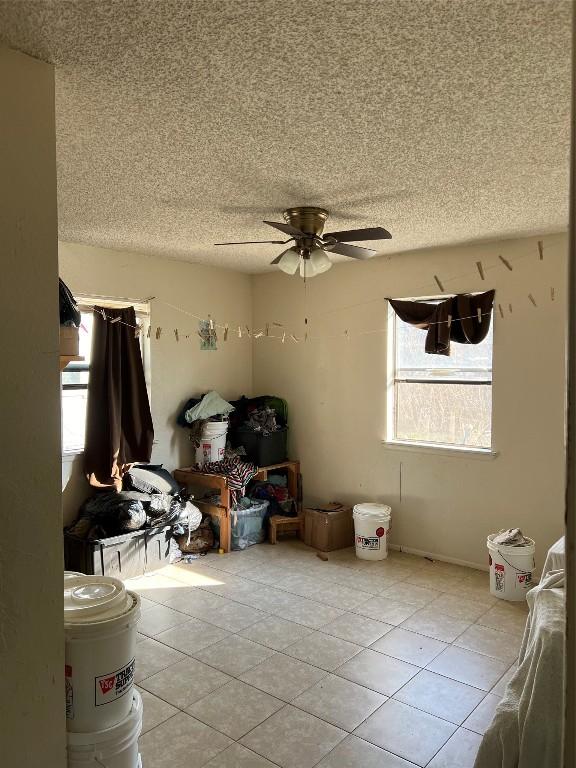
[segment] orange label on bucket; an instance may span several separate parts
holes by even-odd
[[[133,682],[135,665],[135,661],[133,658],[126,666],[112,673],[96,677],[95,680],[95,705],[100,706],[115,701],[131,690]]]

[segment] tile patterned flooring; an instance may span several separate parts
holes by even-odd
[[[273,546],[262,544],[243,552],[208,556],[190,565],[171,565],[155,573],[125,582],[142,597],[135,677],[144,701],[144,725],[139,747],[146,768],[471,768],[482,736],[501,697],[517,656],[526,617],[526,606],[494,600],[489,594],[487,573],[394,552],[382,562],[358,561],[352,549],[331,553],[327,562],[320,561],[312,550],[295,540]]]

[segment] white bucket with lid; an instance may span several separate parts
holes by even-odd
[[[493,539],[499,534],[492,534],[487,537],[487,545],[489,553],[490,577],[490,591],[493,596],[510,601],[520,601],[525,600],[527,591],[533,587],[533,574],[535,567],[535,542],[527,537],[528,544],[521,546],[507,546],[493,543]]]
[[[371,560],[384,560],[387,556],[387,537],[391,527],[390,523],[391,517],[391,507],[386,505],[374,503],[362,503],[354,506],[353,513],[355,532],[355,546],[357,558]]]
[[[200,466],[205,463],[221,461],[225,456],[226,439],[228,427],[228,421],[209,421],[204,424],[200,441],[200,445],[196,449],[196,463]]]
[[[137,594],[127,591],[120,580],[111,577],[83,575],[64,579],[65,672],[67,729],[73,733],[101,731],[116,725],[129,715],[132,705],[137,623],[140,616],[140,601]]]
[[[68,732],[67,737],[68,768],[137,768],[141,766],[140,756],[138,752],[138,739],[142,729],[143,705],[140,693],[135,689],[131,698],[131,709],[127,717],[111,728],[87,733],[76,733]]]

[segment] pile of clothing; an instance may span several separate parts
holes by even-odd
[[[297,516],[297,510],[295,500],[290,497],[288,492],[286,476],[280,475],[270,475],[267,481],[255,482],[250,489],[250,499],[265,500],[269,502],[269,515]]]
[[[190,430],[189,438],[195,448],[200,445],[202,434],[205,424],[209,421],[227,421],[230,413],[234,410],[234,406],[227,402],[214,390],[199,398],[189,399],[181,411],[176,420],[179,425]]]
[[[202,522],[202,515],[199,509],[191,503],[189,494],[176,483],[169,473],[160,465],[136,465],[123,476],[123,491],[100,491],[84,502],[80,509],[78,520],[66,531],[78,538],[89,540],[101,539],[147,528],[155,528],[172,525],[174,535],[179,535],[196,530]]]
[[[258,468],[256,465],[242,461],[238,455],[230,455],[221,461],[203,464],[200,471],[209,474],[214,474],[226,476],[230,490],[231,502],[231,507],[238,507],[242,498],[245,494],[246,487],[250,481],[258,473]]]
[[[277,423],[276,412],[274,409],[268,406],[253,409],[250,413],[243,426],[248,429],[266,436],[281,429],[281,426]]]

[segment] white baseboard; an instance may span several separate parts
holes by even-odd
[[[428,558],[434,560],[467,567],[483,571],[489,571],[489,566],[446,556],[428,552],[401,545],[399,545],[388,543],[388,547],[389,549]]]

